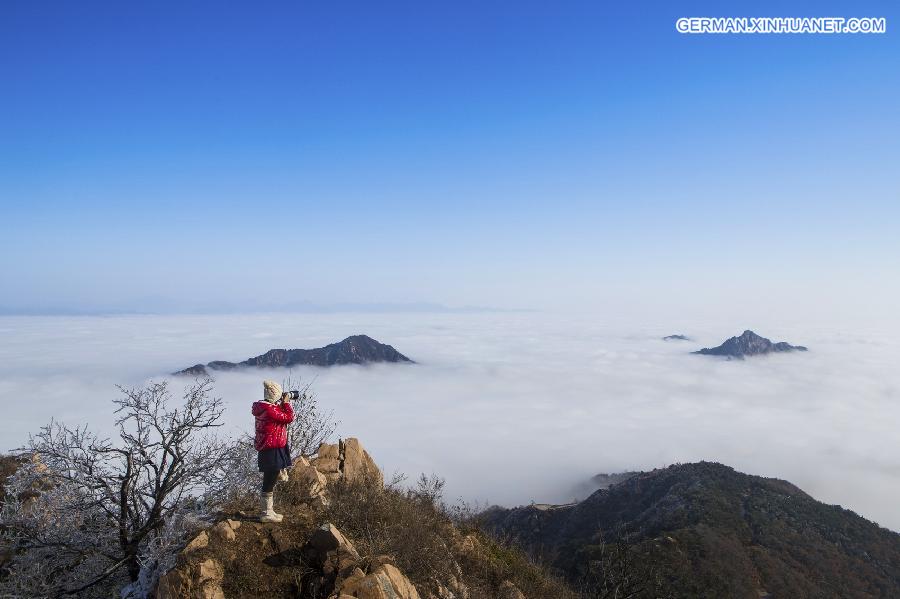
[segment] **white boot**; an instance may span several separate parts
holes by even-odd
[[[261,508],[260,521],[266,523],[282,522],[283,517],[281,514],[277,514],[274,510],[273,506],[274,498],[274,493],[270,492],[263,492],[261,495]]]

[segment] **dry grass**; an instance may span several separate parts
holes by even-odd
[[[423,477],[416,488],[402,489],[397,479],[383,490],[369,483],[341,481],[330,486],[331,503],[322,516],[349,537],[363,556],[389,555],[417,587],[423,596],[436,589],[438,583],[451,589],[454,578],[468,586],[471,599],[498,598],[500,585],[505,581],[512,581],[530,599],[575,599],[576,595],[564,582],[552,576],[543,568],[533,563],[518,549],[497,543],[474,529],[459,529],[440,501],[441,480]],[[470,536],[468,546],[463,540],[467,532]]]

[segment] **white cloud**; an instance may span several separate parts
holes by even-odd
[[[895,366],[900,355],[900,338],[895,331],[844,324],[839,327],[776,323],[674,322],[650,325],[593,316],[526,314],[310,314],[242,316],[41,317],[0,319],[0,399],[5,413],[0,425],[1,448],[17,446],[51,417],[110,431],[115,383],[133,384],[185,366],[214,359],[240,360],[274,347],[316,347],[361,331],[394,346],[420,364],[294,370],[305,377],[315,377],[320,402],[341,420],[340,434],[360,437],[387,472],[436,473],[446,478],[449,496],[506,504],[567,501],[578,485],[595,473],[648,468],[701,459],[721,461],[745,472],[788,479],[822,501],[838,503],[895,530],[900,530],[894,499],[900,492],[900,372]],[[692,349],[716,344],[749,326],[764,336],[810,346],[811,352],[731,362],[687,354]],[[259,396],[263,377],[283,378],[284,373],[248,372],[219,374],[215,390],[227,400],[228,431],[250,428],[249,403]],[[692,335],[697,342],[661,342],[660,336],[680,331]]]

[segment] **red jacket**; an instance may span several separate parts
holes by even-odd
[[[274,404],[264,401],[258,401],[253,404],[251,411],[255,418],[255,447],[257,451],[276,448],[281,448],[287,446],[287,425],[294,420],[293,406],[288,402]]]

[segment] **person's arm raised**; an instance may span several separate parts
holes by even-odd
[[[293,407],[289,402],[284,402],[278,405],[271,405],[268,410],[268,415],[270,419],[276,423],[285,424],[292,422],[294,418]]]

